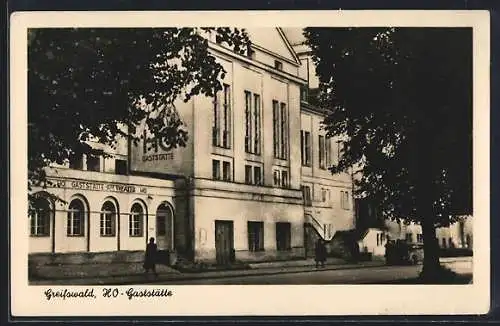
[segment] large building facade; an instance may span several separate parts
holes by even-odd
[[[176,107],[187,128],[189,139],[185,147],[165,151],[160,141],[150,140],[137,144],[121,140],[117,148],[103,148],[112,157],[82,158],[62,166],[53,166],[47,170],[49,182],[47,189],[39,189],[35,209],[29,213],[30,253],[85,253],[142,251],[150,237],[154,237],[160,249],[198,261],[225,263],[236,260],[257,261],[305,257],[309,241],[318,237],[330,240],[336,231],[354,228],[352,180],[348,173],[333,175],[326,169],[339,155],[341,143],[326,136],[319,126],[325,114],[302,99],[300,91],[308,88],[311,81],[303,73],[303,63],[281,29],[277,28],[247,29],[252,41],[252,54],[248,56],[239,55],[210,39],[210,50],[227,72],[222,82],[222,90],[213,98],[198,96],[186,103],[178,102]],[[64,201],[52,200],[54,194]]]

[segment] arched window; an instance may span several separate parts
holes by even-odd
[[[129,221],[129,236],[134,237],[141,237],[143,236],[144,214],[144,210],[142,206],[138,203],[134,203],[132,206]]]
[[[30,213],[30,236],[50,236],[50,227],[52,212],[51,206],[48,200],[44,198],[39,198],[35,200],[33,209]]]
[[[85,211],[85,206],[81,199],[73,199],[69,205],[67,216],[67,236],[84,236]]]
[[[106,201],[103,205],[101,210],[100,223],[100,236],[115,236],[116,229],[115,224],[116,226],[116,218],[117,214],[115,205],[110,201]]]

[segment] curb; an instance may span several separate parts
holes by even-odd
[[[282,270],[270,272],[249,273],[245,273],[229,275],[214,275],[208,276],[201,273],[197,273],[194,275],[184,275],[177,277],[167,277],[162,279],[161,273],[157,279],[142,279],[139,284],[137,281],[126,280],[116,283],[112,281],[111,282],[95,283],[90,283],[76,284],[79,285],[119,285],[142,284],[152,284],[164,282],[187,281],[191,280],[206,279],[237,278],[237,277],[254,276],[274,275],[283,274],[295,274],[307,272],[317,272],[335,270],[347,270],[365,268],[371,268],[385,266],[385,264],[379,264],[375,265],[363,266],[357,265],[338,267],[329,267],[315,269],[312,265],[312,269],[292,271]],[[80,280],[85,278],[69,278],[67,279],[55,279],[33,280],[28,281],[34,285],[52,285],[52,282],[70,282],[73,280]],[[125,277],[123,276],[116,276],[116,278]],[[87,278],[95,280],[99,278]],[[133,275],[138,277],[144,275]]]

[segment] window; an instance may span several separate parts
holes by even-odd
[[[325,137],[320,135],[319,138],[318,144],[319,146],[319,168],[324,169],[326,168],[325,159],[326,161],[325,142]]]
[[[454,248],[454,243],[451,237],[448,239],[449,248]]]
[[[378,232],[376,235],[376,246],[379,246],[380,244],[380,235]]]
[[[301,157],[302,165],[305,166],[311,166],[311,141],[310,132],[301,130]]]
[[[232,175],[231,164],[229,161],[219,160],[214,160],[216,159],[212,160],[212,178],[215,180],[231,181],[232,179]],[[222,172],[221,169],[221,161],[222,163]]]
[[[344,152],[345,148],[345,144],[341,141],[337,141],[337,162],[339,162],[343,152]]]
[[[409,244],[410,243],[414,240],[411,238],[413,238],[411,233],[407,233],[406,236],[406,240]]]
[[[273,127],[274,157],[283,160],[287,159],[288,137],[288,132],[287,115],[286,104],[273,100]]]
[[[100,222],[100,236],[115,236],[116,211],[115,205],[111,201],[106,201],[103,205],[101,209]]]
[[[321,196],[322,202],[326,202],[327,200],[327,189],[323,188],[321,188]]]
[[[446,238],[442,238],[442,247],[445,248],[447,247],[446,240]]]
[[[283,63],[277,60],[276,61],[275,59],[274,64],[275,69],[279,70],[283,70]]]
[[[261,124],[260,95],[256,94],[253,94],[253,101],[252,98],[252,93],[248,91],[245,91],[245,152],[260,155],[261,147],[260,136],[261,138]]]
[[[50,236],[50,222],[53,212],[51,208],[48,200],[44,198],[37,198],[34,203],[34,209],[30,213],[30,236]]]
[[[276,236],[277,250],[280,251],[284,251],[291,250],[291,224],[287,222],[277,222],[276,225]]]
[[[166,219],[167,217],[161,212],[157,211],[156,221],[157,235],[158,236],[165,236],[166,234]]]
[[[214,100],[212,134],[212,145],[218,147],[227,148],[231,148],[231,104],[230,106],[231,101],[230,86],[224,83],[222,92],[217,92]]]
[[[261,168],[259,166],[255,166],[254,169],[254,183],[257,185],[261,185],[262,181],[262,175]]]
[[[128,174],[127,163],[127,161],[125,160],[119,159],[115,159],[115,173],[120,175],[124,175]]]
[[[139,203],[134,203],[132,206],[129,221],[129,236],[134,237],[142,237],[143,235],[144,212],[144,211],[142,207]]]
[[[301,85],[300,92],[300,100],[302,101],[306,101],[307,103],[308,91],[308,86],[306,85],[302,86]]]
[[[82,155],[74,155],[76,156],[72,156],[69,161],[69,166],[71,169],[75,169],[82,170],[83,168],[83,162]]]
[[[274,185],[276,186],[280,186],[281,184],[281,178],[280,171],[278,170],[274,170],[273,173],[273,177]]]
[[[223,161],[223,180],[226,181],[231,181],[231,166],[229,162],[225,161]]]
[[[275,169],[273,172],[273,176],[274,186],[282,187],[283,188],[287,188],[289,185],[289,180],[288,170],[286,169]]]
[[[320,135],[318,139],[319,155],[319,168],[324,169],[325,169],[330,166],[331,166],[331,153],[330,149],[331,145],[331,141],[330,138],[324,138],[326,137]]]
[[[252,166],[250,165],[245,165],[245,183],[248,184],[252,184]]]
[[[341,191],[341,208],[344,209],[348,210],[350,209],[349,204],[349,192],[347,191]]]
[[[288,186],[288,171],[286,170],[282,170],[281,173],[281,186],[285,188],[289,187]]]
[[[262,169],[260,165],[250,164],[246,164],[245,167],[245,184],[261,185],[262,183]]]
[[[85,219],[84,221],[85,213],[85,207],[82,201],[78,199],[74,199],[70,203],[67,214],[67,236],[84,236],[84,227]]]
[[[92,156],[88,155],[87,158],[87,169],[88,171],[92,171],[99,172],[100,170],[100,157],[98,156]]]
[[[220,170],[220,161],[218,160],[212,160],[212,178],[216,180],[220,180],[221,179]]]
[[[304,205],[307,206],[312,206],[311,191],[311,190],[310,186],[301,186],[301,188],[303,195]]]
[[[423,243],[423,235],[419,233],[418,235],[417,233],[417,242],[419,243]]]
[[[263,251],[264,249],[264,227],[263,222],[253,222],[249,221],[247,224],[248,234],[248,247],[250,252]]]
[[[326,163],[327,167],[330,167],[332,165],[331,150],[331,139],[329,138],[327,138],[325,144],[325,149]]]

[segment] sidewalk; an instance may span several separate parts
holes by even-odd
[[[68,274],[65,274],[69,268],[65,266],[56,268],[56,266],[50,266],[46,268],[52,267],[50,278],[35,280],[30,280],[30,285],[125,285],[129,284],[168,283],[175,284],[175,281],[180,281],[212,278],[226,278],[243,276],[268,275],[287,273],[296,273],[332,270],[366,268],[385,265],[383,261],[373,261],[354,263],[347,263],[342,260],[331,258],[327,263],[325,267],[316,269],[315,264],[313,259],[277,262],[255,263],[250,265],[250,269],[240,270],[231,270],[215,271],[192,273],[182,273],[172,268],[158,264],[158,279],[151,275],[145,275],[141,268],[143,264],[136,264],[131,268],[126,268],[130,273],[126,275],[114,272],[119,268],[124,266],[110,266],[113,265],[123,265],[121,264],[115,264],[86,267],[80,265],[69,267],[72,269],[77,268],[78,270]],[[84,276],[85,272],[81,268],[100,268],[97,276]],[[45,274],[50,271],[46,269]]]

